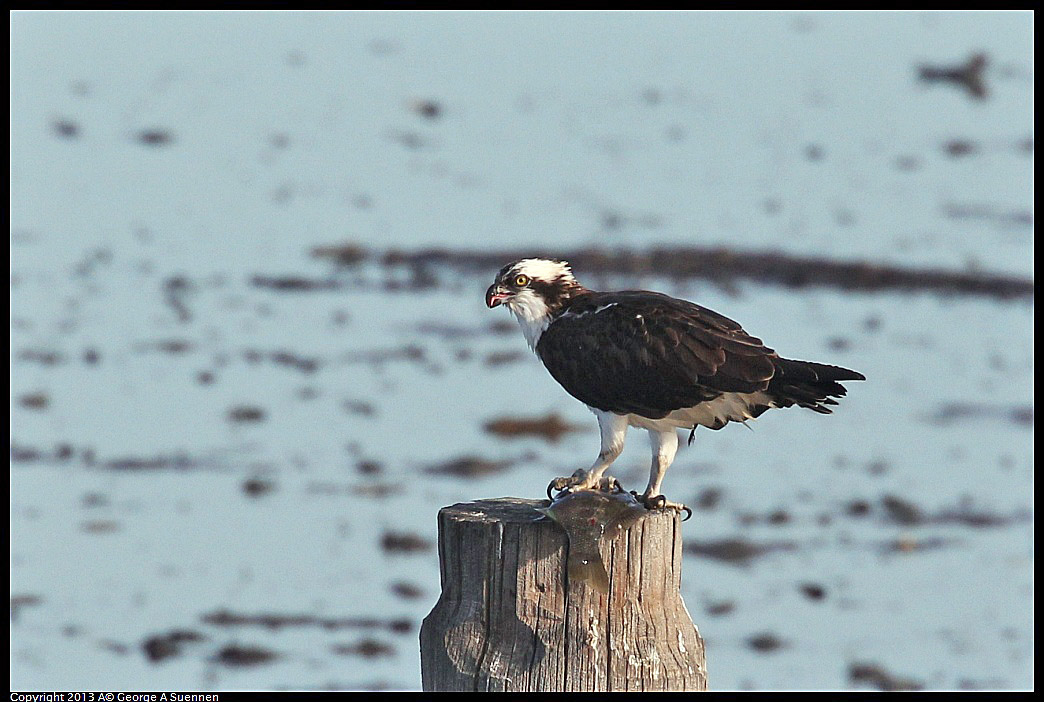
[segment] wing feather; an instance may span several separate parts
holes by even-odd
[[[548,370],[569,393],[589,405],[604,410],[660,418],[674,410],[695,405],[726,392],[754,392],[766,389],[774,374],[776,353],[742,330],[739,323],[693,303],[652,292],[621,292],[617,293],[590,293],[579,297],[543,332],[536,349]]]
[[[588,292],[574,298],[542,334],[535,349],[551,374],[570,394],[592,407],[658,419],[677,409],[692,407],[726,393],[766,392],[774,407],[800,406],[825,414],[847,390],[838,381],[865,379],[859,372],[835,366],[782,358],[773,350],[745,332],[737,322],[698,305],[653,292],[628,291],[613,293]],[[769,405],[752,407],[753,417],[763,413]]]

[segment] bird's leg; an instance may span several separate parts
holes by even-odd
[[[594,410],[598,420],[601,438],[601,447],[598,457],[588,470],[578,469],[572,476],[556,478],[548,486],[549,499],[552,490],[572,492],[588,489],[598,489],[610,491],[621,490],[619,484],[614,477],[603,477],[604,473],[620,454],[623,449],[627,427],[627,417],[610,412]]]
[[[645,491],[638,499],[649,509],[686,511],[691,517],[691,510],[683,504],[668,501],[660,492],[660,487],[667,469],[673,461],[677,451],[679,443],[677,432],[674,428],[663,431],[649,431],[652,454],[652,460],[649,483]]]

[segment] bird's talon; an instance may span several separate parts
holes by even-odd
[[[547,490],[548,499],[553,501],[558,496],[553,496],[552,492],[565,493],[571,493],[586,490],[591,490],[605,492],[611,494],[617,494],[625,491],[617,479],[611,476],[604,476],[595,481],[590,478],[588,472],[583,470],[578,470],[572,476],[556,478],[549,483]]]
[[[640,496],[636,495],[647,509],[659,511],[673,510],[679,513],[684,512],[687,514],[681,521],[687,521],[692,515],[692,510],[683,504],[671,502],[666,499],[664,495],[650,496],[646,495]]]
[[[548,498],[553,500],[552,491],[570,493],[586,489],[604,489],[606,478],[602,478],[601,482],[596,484],[592,485],[587,472],[582,469],[579,469],[570,476],[556,478],[549,483],[547,490]]]
[[[547,493],[548,499],[553,500],[552,491],[560,492],[567,489],[572,484],[574,484],[575,478],[565,477],[560,477],[552,480],[547,487]]]

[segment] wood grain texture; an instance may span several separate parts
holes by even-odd
[[[439,512],[439,547],[442,595],[422,626],[420,634],[423,690],[428,691],[694,691],[707,689],[703,642],[679,595],[682,551],[679,517],[672,513],[651,513],[613,541],[602,540],[601,550],[611,584],[605,596],[583,582],[569,582],[566,574],[567,538],[559,526],[534,509],[548,505],[546,500],[499,498],[449,506]]]

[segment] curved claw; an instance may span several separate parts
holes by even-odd
[[[684,511],[686,515],[681,521],[687,521],[692,515],[692,510],[683,504],[668,501],[664,495],[648,496],[642,495],[642,496],[632,493],[650,510],[668,510],[666,509],[676,510],[679,514]]]
[[[560,493],[567,492],[571,493],[584,490],[605,492],[611,494],[625,493],[625,489],[615,477],[609,476],[601,477],[597,482],[591,481],[586,471],[578,471],[571,476],[555,478],[548,484],[546,492],[548,499],[552,501],[557,498],[552,494],[554,490]],[[634,492],[630,491],[639,501],[643,499]]]
[[[560,492],[568,488],[576,482],[575,477],[573,477],[559,477],[552,480],[547,487],[547,495],[549,500],[553,500],[552,490]]]

